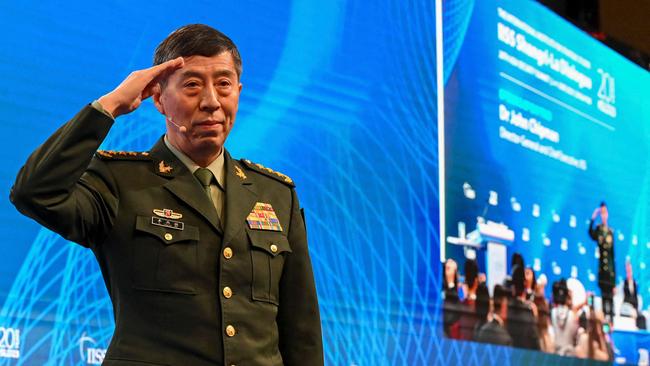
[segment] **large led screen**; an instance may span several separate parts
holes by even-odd
[[[18,213],[7,198],[17,173],[31,152],[83,106],[111,90],[133,70],[150,66],[154,48],[170,31],[186,23],[207,23],[225,32],[237,43],[243,59],[242,89],[237,120],[226,146],[234,157],[247,158],[292,177],[305,215],[321,314],[326,365],[374,365],[559,364],[568,359],[514,348],[459,341],[444,336],[441,259],[455,258],[464,277],[465,246],[460,243],[459,222],[465,223],[465,239],[476,227],[477,217],[507,226],[516,239],[506,247],[506,255],[518,250],[538,274],[546,273],[550,283],[574,272],[586,289],[599,292],[589,273],[597,275],[595,245],[586,235],[586,220],[602,199],[608,203],[611,224],[616,230],[616,274],[623,277],[625,257],[630,256],[641,292],[649,291],[642,265],[647,248],[644,180],[647,133],[642,123],[648,109],[640,103],[648,87],[647,75],[535,3],[478,1],[308,0],[214,2],[196,0],[143,2],[112,0],[102,2],[74,1],[59,2],[37,1],[3,2],[0,6],[0,126],[4,158],[0,170],[0,228],[2,256],[0,275],[0,365],[97,365],[103,361],[114,330],[112,307],[93,253],[64,239]],[[146,151],[165,131],[165,120],[148,100],[134,113],[118,118],[103,145],[104,149]],[[548,49],[575,66],[567,78],[498,39],[499,22],[541,49]],[[499,105],[540,122],[539,135],[498,119]],[[570,95],[515,66],[517,58],[580,93]],[[513,133],[563,152],[546,155],[511,141]],[[522,30],[523,23],[553,39],[562,52]],[[478,261],[480,272],[487,272],[484,249],[469,245]],[[513,82],[528,85],[572,108],[565,108]],[[442,232],[440,228],[439,193],[443,198]],[[508,140],[498,136],[501,126],[511,133]],[[496,193],[497,206],[489,204],[491,190]],[[532,217],[533,203],[539,205],[539,218]],[[439,111],[446,116],[444,125],[437,125]],[[581,94],[592,99],[592,107],[586,107]],[[603,77],[611,78],[599,94]],[[529,242],[521,239],[527,227]]]
[[[561,332],[555,318],[561,298],[554,299],[552,287],[569,289],[573,308],[583,304],[595,313],[604,312],[604,322],[613,326],[614,356],[620,361],[635,361],[642,346],[636,343],[635,334],[646,335],[640,318],[650,301],[650,277],[646,274],[650,249],[650,124],[650,108],[646,100],[650,92],[650,75],[537,3],[524,1],[475,1],[453,29],[444,26],[446,80],[442,89],[445,110],[440,113],[441,185],[441,260],[453,259],[462,285],[448,294],[462,303],[473,302],[475,292],[467,288],[474,278],[484,279],[490,295],[494,296],[494,285],[504,285],[510,292],[523,272],[528,304],[545,299],[535,310],[535,319],[548,307],[551,331]],[[458,329],[453,315],[446,314],[445,333],[450,338],[475,339],[479,329]],[[637,284],[635,311],[625,298],[626,265]],[[596,231],[606,209],[611,233],[604,248],[598,245]],[[610,317],[602,289],[604,277],[611,277],[613,310]],[[510,329],[513,346],[528,348],[526,337]],[[551,352],[571,355],[559,349],[565,345],[557,338]],[[592,216],[594,220],[591,236],[589,230]]]

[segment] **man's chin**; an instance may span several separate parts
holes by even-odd
[[[216,138],[204,138],[194,144],[196,151],[205,154],[219,153],[223,146],[223,140]]]

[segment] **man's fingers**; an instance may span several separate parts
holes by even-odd
[[[104,96],[102,105],[106,104],[111,106],[109,112],[115,117],[124,114],[129,113],[138,107],[143,100],[151,96],[154,90],[154,87],[160,79],[167,76],[184,65],[184,61],[182,57],[177,58],[149,68],[132,72],[115,90]]]
[[[143,90],[141,95],[141,99],[144,100],[150,97],[154,93],[155,89],[155,88],[158,84],[158,78],[156,78],[150,82]]]
[[[171,60],[165,62],[145,70],[147,75],[146,80],[148,89],[152,85],[150,84],[155,84],[162,79],[168,77],[172,73],[184,65],[184,61],[182,57],[178,57],[178,58]]]
[[[166,72],[175,70],[183,66],[184,62],[183,56],[173,59],[147,69],[152,73],[154,78],[159,75]]]
[[[157,85],[160,80],[167,77],[177,69],[182,67],[184,63],[183,57],[178,57],[178,58],[170,60],[145,70],[147,75],[145,79],[147,83],[141,94],[141,99],[143,100],[149,97],[153,94],[154,86]]]

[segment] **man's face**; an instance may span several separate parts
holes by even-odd
[[[197,162],[206,157],[215,157],[219,154],[234,123],[237,111],[240,92],[242,87],[231,54],[227,51],[211,57],[195,56],[184,58],[184,66],[171,74],[168,78],[165,86],[154,93],[154,102],[159,111],[167,117],[167,135],[171,143]],[[184,133],[180,128],[169,122],[169,118],[177,125],[186,127]]]

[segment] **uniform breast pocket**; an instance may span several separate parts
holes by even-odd
[[[182,230],[160,226],[161,222],[151,217],[139,216],[136,219],[136,225],[133,246],[132,267],[133,287],[142,290],[188,294],[196,294],[196,274],[198,262],[197,251],[198,251],[199,231],[197,227],[183,224]],[[180,225],[170,221],[169,226],[181,227]],[[152,221],[156,220],[156,224]]]
[[[286,237],[281,232],[247,230],[251,246],[252,274],[252,296],[253,300],[268,302],[279,305],[279,283],[281,278],[284,262],[287,256],[291,254],[291,248]]]

